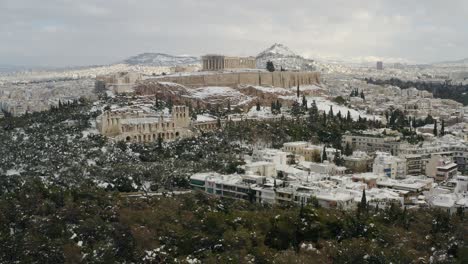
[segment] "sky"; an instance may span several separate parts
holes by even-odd
[[[468,54],[468,0],[441,1],[437,0],[278,0],[62,0],[0,0],[0,65],[69,66],[111,64],[142,52],[158,52],[176,55],[202,55],[208,53],[219,53],[229,55],[255,55],[275,43],[282,43],[297,53],[313,59],[371,60],[397,61],[415,63],[426,63],[467,58]]]

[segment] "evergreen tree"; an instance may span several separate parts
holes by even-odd
[[[157,144],[158,142],[158,148],[161,149],[162,149],[162,146],[163,140],[161,136],[162,135],[159,135],[157,141],[158,139]]]
[[[335,165],[339,166],[343,166],[344,164],[344,160],[341,156],[339,151],[338,150],[335,152],[334,161]]]
[[[275,71],[275,67],[272,61],[268,61],[266,64],[266,68],[269,72],[273,72]]]
[[[172,113],[173,104],[172,97],[169,97],[168,101],[167,106],[169,110],[169,113]]]
[[[227,109],[230,113],[231,111],[231,105],[230,100],[228,100],[227,105]]]
[[[365,100],[365,97],[363,92],[362,90],[360,95],[363,100]]]
[[[301,97],[300,96],[300,88],[298,84],[297,86],[297,98]]]
[[[323,121],[323,125],[326,126],[327,122],[327,116],[324,110],[323,115],[323,119],[322,117]]]
[[[323,147],[322,158],[322,164],[326,159],[327,161],[326,146]]]
[[[351,156],[353,153],[353,152],[352,148],[351,148],[349,143],[347,142],[345,146],[344,154],[347,156]]]
[[[443,119],[441,122],[441,128],[440,135],[443,136],[445,135],[445,123]]]
[[[276,109],[278,113],[282,113],[281,112],[282,105],[279,100],[277,100],[276,105]]]
[[[333,120],[334,116],[332,105],[330,105],[329,116],[331,120],[332,118]]]
[[[271,104],[271,112],[272,114],[276,114],[277,113],[276,109],[276,105],[274,101],[272,101]]]
[[[295,116],[296,117],[297,117],[302,114],[301,108],[298,102],[296,101],[295,101],[292,106],[291,111],[291,115]]]
[[[367,211],[367,201],[366,196],[365,189],[363,189],[362,197],[360,202],[358,206],[358,216],[360,216],[362,212],[363,213]]]
[[[349,110],[348,109],[346,120],[347,122],[351,122],[352,120],[351,115]]]
[[[303,95],[302,100],[302,106],[306,111],[308,107],[307,105],[308,103],[305,97],[305,95]]]
[[[341,122],[342,118],[341,111],[339,111],[336,116],[337,116],[337,117]]]
[[[261,107],[259,101],[257,101],[256,104],[256,111],[260,111],[261,109]]]
[[[437,136],[438,135],[437,126],[437,120],[434,120],[434,125],[433,132],[434,136]]]

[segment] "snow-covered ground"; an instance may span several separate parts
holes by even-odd
[[[329,109],[330,111],[330,106],[332,106],[334,114],[337,114],[340,110],[342,115],[342,116],[346,116],[348,111],[349,111],[353,120],[357,120],[360,116],[363,118],[365,118],[373,120],[381,120],[381,117],[376,115],[369,115],[362,111],[355,110],[342,105],[339,105],[323,97],[316,97],[311,96],[306,97],[309,107],[315,99],[317,107],[320,111],[325,111],[328,113]]]

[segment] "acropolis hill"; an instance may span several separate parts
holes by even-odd
[[[193,88],[213,86],[236,87],[240,85],[269,86],[287,88],[294,87],[298,85],[307,85],[320,84],[320,74],[317,72],[235,72],[231,73],[204,73],[182,76],[171,76],[158,78],[159,81],[164,82],[172,82]]]

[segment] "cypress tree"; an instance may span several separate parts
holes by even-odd
[[[297,86],[297,98],[301,97],[300,96],[300,88],[298,84]]]
[[[327,161],[326,147],[327,146],[324,146],[322,156],[322,164],[326,159]]]
[[[344,154],[347,156],[349,156],[353,154],[353,152],[348,142],[347,141],[345,148]]]
[[[307,103],[308,103],[305,97],[305,95],[303,95],[302,100],[302,106],[305,107],[303,108],[307,110]]]
[[[351,122],[352,118],[351,120],[351,115],[349,110],[348,109],[346,121],[349,122]]]
[[[437,120],[434,120],[434,125],[433,132],[434,136],[437,136],[438,135],[437,126]]]
[[[259,101],[257,101],[256,104],[256,111],[260,111],[261,109]]]
[[[445,135],[445,123],[443,119],[441,122],[441,130],[440,135],[443,136]]]
[[[275,71],[275,67],[272,61],[268,61],[266,64],[266,68],[269,72],[273,72]]]

